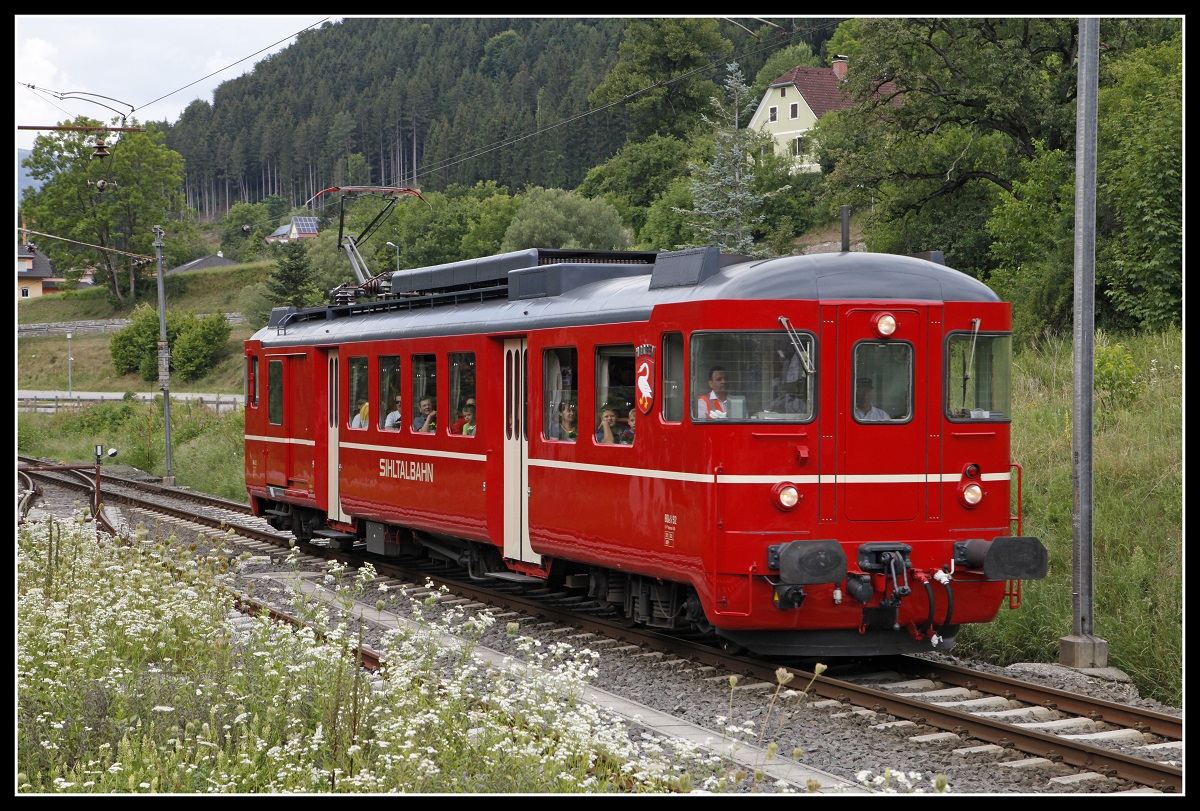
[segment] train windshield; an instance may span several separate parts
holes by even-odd
[[[698,333],[692,336],[691,357],[692,419],[705,422],[711,420],[804,422],[812,419],[816,371],[813,335],[789,329],[785,331],[755,332],[720,332]]]
[[[1011,384],[1012,334],[983,334],[976,331],[950,334],[946,347],[946,373],[947,413],[950,419],[968,421],[1008,421],[1011,417]]]

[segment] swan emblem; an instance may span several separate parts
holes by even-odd
[[[650,363],[643,360],[637,368],[636,383],[638,391],[638,405],[640,410],[647,414],[653,401],[653,390],[650,381]]]

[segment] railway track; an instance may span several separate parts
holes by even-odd
[[[659,670],[694,674],[695,679],[719,686],[735,674],[743,695],[768,695],[777,685],[781,664],[796,685],[805,685],[811,711],[850,716],[876,734],[896,737],[913,746],[928,746],[953,757],[994,764],[997,769],[1044,775],[1048,788],[1079,793],[1137,787],[1167,793],[1182,793],[1182,718],[1148,708],[1089,696],[1026,680],[915,657],[836,663],[817,676],[810,662],[775,662],[728,654],[707,640],[680,639],[629,626],[578,594],[504,581],[485,584],[465,579],[465,573],[440,566],[407,566],[354,549],[346,551],[300,542],[251,515],[247,505],[155,484],[101,475],[101,504],[121,505],[126,516],[153,515],[198,524],[250,543],[285,549],[295,544],[307,555],[355,565],[369,559],[381,577],[411,589],[428,582],[451,589],[456,600],[499,613],[529,618],[523,629],[536,628],[548,638],[601,639],[633,656],[652,657]],[[50,471],[33,473],[42,483],[86,491],[89,477]],[[286,609],[263,603],[250,608],[275,611],[287,617]]]

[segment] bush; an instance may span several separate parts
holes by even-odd
[[[1138,370],[1130,352],[1120,343],[1109,344],[1103,340],[1102,333],[1098,332],[1094,352],[1094,387],[1096,399],[1110,411],[1130,405],[1140,394],[1142,385],[1139,379]]]
[[[181,334],[172,348],[172,368],[178,372],[184,380],[195,380],[200,377],[216,363],[225,347],[232,329],[223,314],[217,313],[198,319],[194,318]]]
[[[216,363],[232,330],[221,313],[199,318],[191,313],[168,310],[165,317],[166,336],[171,358],[171,369],[180,373],[185,380],[194,380],[200,377]],[[146,303],[134,309],[130,325],[114,334],[110,341],[110,350],[117,373],[126,374],[136,371],[147,382],[156,381],[159,373],[158,345],[161,329],[157,310]]]

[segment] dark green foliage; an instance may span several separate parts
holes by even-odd
[[[154,284],[148,284],[156,270],[155,227],[164,228],[164,267],[171,267],[186,259],[196,246],[192,211],[183,203],[184,158],[165,146],[165,136],[151,123],[144,132],[124,132],[107,159],[92,160],[93,149],[84,142],[90,134],[84,130],[61,129],[37,137],[30,157],[24,162],[33,178],[44,182],[39,189],[25,188],[20,205],[20,221],[58,239],[37,239],[38,247],[63,271],[87,267],[95,268],[95,282],[106,289],[116,303],[126,308],[154,296]],[[69,124],[76,127],[102,126],[102,122],[80,116]],[[138,120],[125,121],[127,127],[138,127]]]
[[[300,307],[318,300],[321,295],[314,283],[314,275],[311,269],[305,242],[296,241],[287,243],[278,243],[275,248],[276,261],[266,283],[266,292],[276,306],[293,306]]]
[[[215,364],[224,353],[232,329],[223,314],[218,313],[196,319],[179,335],[178,339],[172,346],[171,361],[172,367],[186,381],[194,380],[200,377]]]
[[[643,141],[629,143],[608,161],[591,169],[575,191],[587,197],[602,197],[620,211],[625,222],[637,232],[644,226],[650,205],[664,193],[674,179],[687,172],[691,149],[688,143],[678,138],[653,134]]]
[[[542,189],[534,188],[523,195],[524,199],[505,234],[502,251],[511,251],[533,247],[595,249],[609,250],[630,248],[633,234],[624,226],[616,209],[602,200],[573,195],[560,189]]]
[[[1097,203],[1098,239],[1096,273],[1105,297],[1123,321],[1117,325],[1155,330],[1182,323],[1182,290],[1183,260],[1182,37],[1140,49],[1113,63],[1114,84],[1101,92]]]
[[[226,189],[248,203],[279,194],[292,206],[302,205],[321,189],[365,175],[362,182],[375,185],[418,185],[426,192],[491,180],[516,188],[523,184],[574,187],[589,168],[613,153],[626,139],[620,111],[588,116],[588,95],[613,65],[626,21],[618,19],[348,17],[300,36],[297,44],[256,65],[253,72],[221,84],[211,102],[195,101],[168,131],[169,144],[187,157],[189,202],[206,218],[223,215]]]
[[[265,201],[257,204],[235,202],[224,219],[221,234],[220,243],[222,254],[233,261],[248,262],[268,255],[265,239],[278,227],[278,215],[272,215],[272,207]]]
[[[1078,101],[1078,20],[1073,18],[886,18],[855,20],[831,41],[851,57],[846,89],[855,107],[824,117],[818,127],[820,162],[826,177],[821,200],[830,207],[846,203],[866,215],[862,224],[869,249],[902,253],[936,249],[945,251],[948,263],[993,284],[1014,306],[1014,327],[1027,338],[1071,325],[1074,279],[1073,221],[1076,120]],[[1111,18],[1099,21],[1100,99],[1097,187],[1095,323],[1109,329],[1157,328],[1182,322],[1182,65],[1180,19]]]
[[[187,379],[195,379],[209,369],[222,355],[231,330],[223,314],[213,314],[200,319],[191,313],[168,310],[166,314],[166,336],[171,355],[171,369],[179,372]],[[119,374],[136,372],[146,381],[155,381],[158,377],[158,344],[160,336],[158,311],[148,305],[139,305],[132,315],[130,325],[114,334],[109,341],[114,365]]]
[[[157,378],[157,355],[160,332],[159,315],[157,309],[146,303],[135,308],[131,316],[131,324],[113,335],[110,344],[114,366],[119,374],[140,372],[144,380],[151,381]],[[169,347],[183,329],[188,315],[168,309],[165,321],[166,335]],[[149,362],[149,375],[145,371],[147,358]]]
[[[625,99],[624,108],[632,124],[631,140],[643,140],[655,133],[677,137],[686,137],[701,124],[702,115],[710,112],[713,97],[720,94],[719,86],[712,79],[714,65],[733,51],[733,44],[722,35],[718,20],[711,18],[657,18],[629,20],[620,47],[620,59],[591,95],[590,100],[594,107]]]

